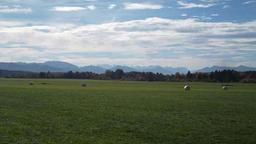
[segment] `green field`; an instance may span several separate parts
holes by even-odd
[[[256,84],[235,84],[227,91],[221,90],[221,84],[217,83],[191,83],[192,87],[191,91],[185,92],[183,89],[184,83],[144,82],[106,81],[76,80],[29,80],[7,79],[0,79],[0,143],[21,144],[43,144],[50,143],[67,144],[71,143],[78,144],[95,144],[168,144],[172,143],[189,144],[209,144],[213,143],[234,144],[256,144]],[[86,83],[88,87],[81,87],[81,83]],[[33,81],[36,85],[29,85],[29,81]]]

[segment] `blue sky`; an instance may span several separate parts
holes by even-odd
[[[178,67],[179,66],[184,66],[192,69],[207,66],[217,65],[234,66],[241,65],[256,66],[256,0],[159,0],[157,1],[149,0],[41,0],[0,0],[0,33],[1,37],[0,46],[0,61],[9,62],[42,62],[50,60],[59,60],[73,63],[79,65],[97,65],[101,64],[126,65],[157,65]]]

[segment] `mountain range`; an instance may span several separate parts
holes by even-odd
[[[237,67],[230,67],[222,66],[218,66],[206,67],[198,70],[195,72],[207,72],[205,73],[209,72],[212,72],[218,70],[216,71],[229,70],[233,70],[241,72],[250,71],[256,71],[256,68],[254,67],[250,67],[241,65]]]
[[[138,72],[149,72],[167,74],[174,74],[177,72],[182,73],[186,73],[190,70],[184,67],[179,67],[175,68],[171,67],[153,66],[131,66],[133,67],[117,65],[113,66],[107,65],[94,66],[94,65],[79,67],[73,64],[67,63],[68,62],[54,61],[46,61],[48,62],[40,63],[27,63],[15,62],[11,63],[5,62],[0,62],[0,70],[18,71],[39,72],[64,72],[73,71],[86,72],[103,73],[107,70],[111,70],[114,71],[118,69],[122,69],[125,72],[137,71]],[[207,67],[194,71],[195,72],[210,72],[218,70],[234,70],[242,72],[247,71],[256,71],[256,68],[244,66],[232,67],[214,66],[212,67]]]

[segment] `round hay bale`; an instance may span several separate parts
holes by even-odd
[[[81,84],[82,87],[87,87],[87,84]]]
[[[190,85],[185,85],[184,88],[185,91],[189,91],[191,89]]]
[[[223,86],[222,89],[224,90],[228,90],[228,87],[227,86]]]

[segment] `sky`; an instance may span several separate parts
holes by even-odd
[[[108,64],[113,65],[142,66],[154,65],[178,67],[186,67],[192,69],[215,65],[228,66],[235,66],[244,65],[256,67],[256,0],[122,0],[16,0],[0,0],[0,62],[30,62],[63,61],[72,63],[80,66]]]

